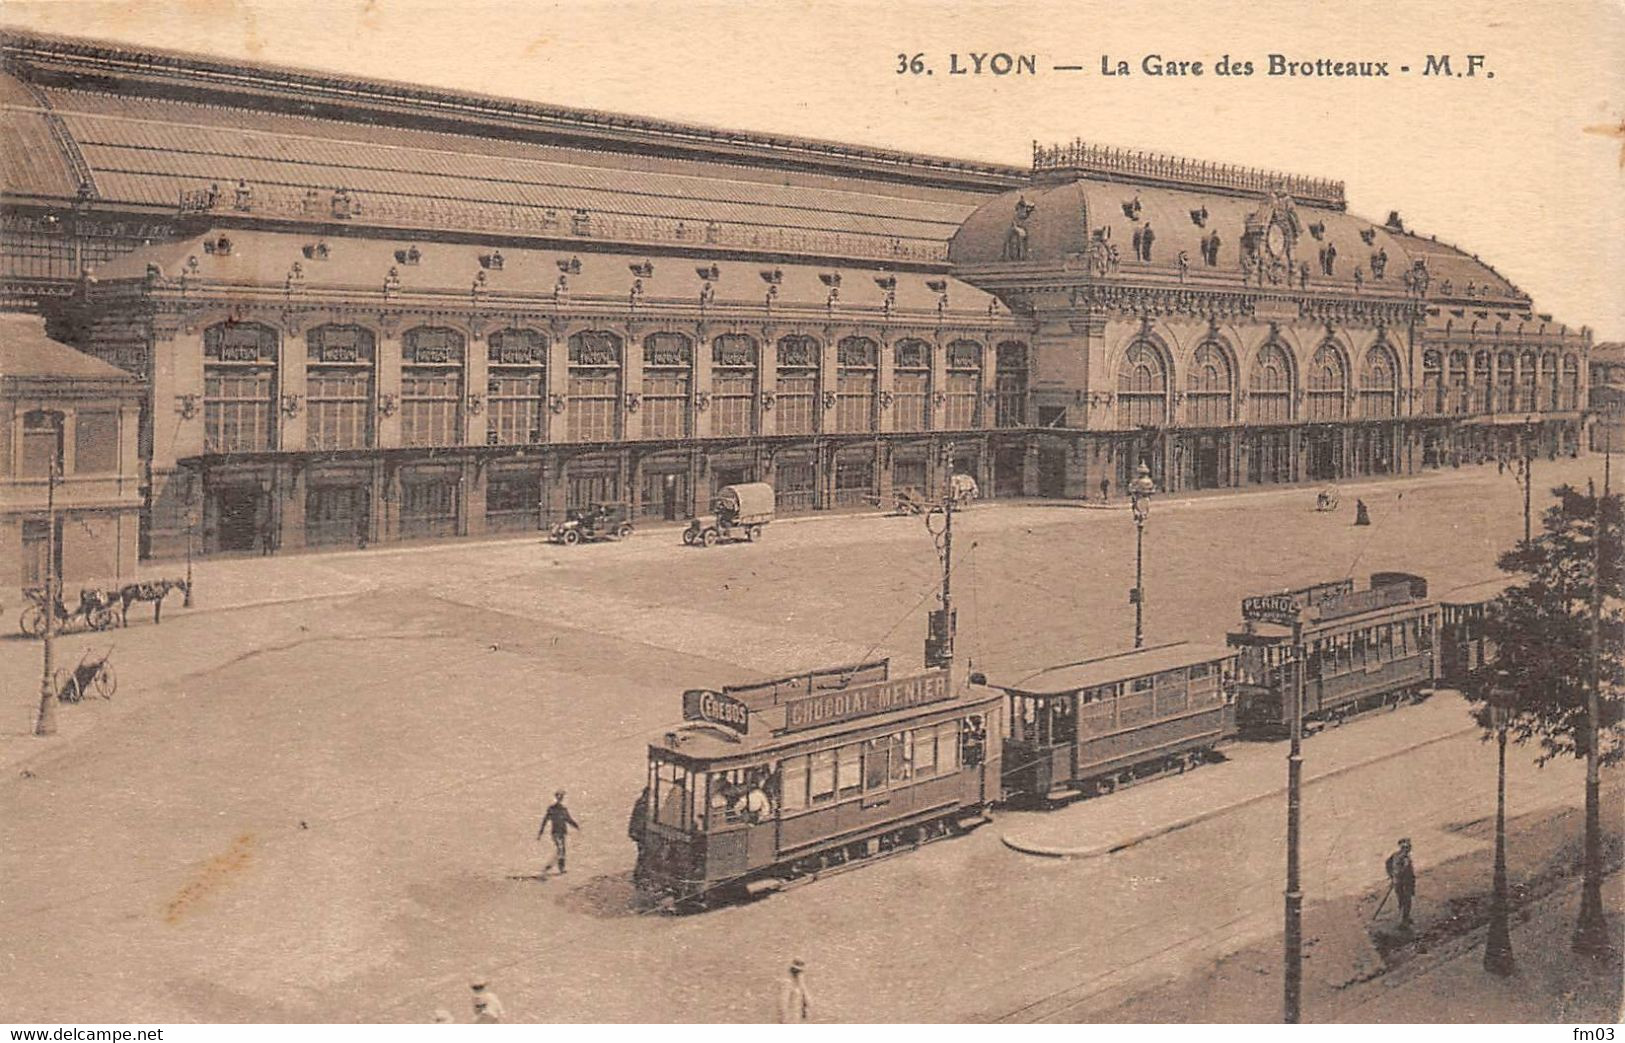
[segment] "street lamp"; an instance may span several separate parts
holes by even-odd
[[[1149,512],[1149,500],[1156,490],[1146,463],[1142,459],[1135,478],[1130,484],[1129,491],[1132,512],[1136,528],[1136,563],[1135,584],[1129,599],[1135,606],[1135,620],[1134,647],[1139,649],[1143,644],[1143,531]]]
[[[1523,487],[1524,499],[1524,542],[1526,546],[1530,543],[1532,535],[1531,512],[1532,469],[1534,418],[1533,414],[1527,414],[1522,429],[1522,456],[1517,465],[1516,478]]]
[[[1498,758],[1497,811],[1492,894],[1489,927],[1484,957],[1484,969],[1501,976],[1511,975],[1514,968],[1509,926],[1509,904],[1505,846],[1506,770],[1506,754],[1507,732],[1512,714],[1511,700],[1512,692],[1506,681],[1506,671],[1498,671],[1490,693],[1490,717],[1497,736]]]

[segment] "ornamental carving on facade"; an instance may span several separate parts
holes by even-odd
[[[175,395],[175,411],[182,421],[192,420],[197,416],[200,396],[194,393],[184,393]]]
[[[639,410],[641,403],[641,397],[640,392],[630,391],[625,393],[623,402],[626,412],[631,413],[635,413]]]
[[[822,403],[825,410],[833,409],[837,401],[837,396],[834,391],[826,390],[822,394]]]
[[[548,406],[551,412],[555,414],[561,414],[565,411],[567,403],[566,397],[558,393],[550,393],[548,397]]]
[[[281,413],[290,418],[296,417],[300,412],[302,404],[302,396],[296,393],[282,393],[280,400]]]
[[[484,406],[484,395],[479,392],[470,392],[467,396],[467,410],[470,416],[478,416],[483,412]]]
[[[387,418],[393,416],[397,409],[397,399],[394,393],[385,392],[379,395],[377,410],[380,417]]]
[[[1274,285],[1289,278],[1295,266],[1294,253],[1303,228],[1290,195],[1271,190],[1260,208],[1246,217],[1242,252],[1244,276],[1250,266]]]
[[[776,401],[776,395],[774,391],[763,391],[760,395],[761,408],[765,411],[771,411]]]
[[[1027,203],[1023,195],[1017,200],[1011,225],[1006,233],[1001,253],[1001,261],[1026,261],[1029,256],[1029,232],[1026,226],[1028,220],[1036,209],[1036,205]]]

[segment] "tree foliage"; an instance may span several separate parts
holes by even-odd
[[[1592,643],[1593,595],[1599,576],[1602,596],[1597,665],[1599,684],[1599,751],[1603,765],[1625,760],[1625,647],[1625,615],[1622,611],[1621,495],[1603,497],[1565,485],[1552,490],[1556,503],[1544,512],[1538,534],[1499,556],[1498,566],[1515,580],[1487,609],[1485,636],[1497,648],[1494,662],[1479,670],[1467,685],[1476,721],[1488,731],[1493,729],[1490,707],[1496,701],[1509,709],[1508,736],[1519,743],[1538,741],[1541,764],[1563,756],[1585,757],[1588,752],[1588,696],[1593,667]],[[1603,524],[1600,547],[1596,537],[1599,505]]]

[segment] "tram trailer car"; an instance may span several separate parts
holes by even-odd
[[[684,725],[649,743],[647,787],[634,808],[628,831],[639,848],[635,879],[642,894],[687,908],[702,908],[714,899],[774,891],[799,878],[851,866],[979,825],[999,796],[1002,695],[954,681],[948,668],[893,679],[886,660],[805,673],[758,684],[684,693]]]
[[[1431,694],[1439,675],[1439,606],[1429,598],[1425,578],[1405,572],[1373,573],[1369,589],[1357,590],[1351,579],[1242,599],[1243,626],[1227,635],[1227,644],[1239,651],[1239,682],[1237,686],[1237,728],[1243,735],[1278,736],[1290,730],[1294,687],[1302,668],[1304,693],[1303,716],[1307,730],[1338,723],[1358,712]],[[1293,644],[1296,627],[1300,644]]]
[[[1008,698],[1008,730],[1002,755],[1004,795],[1009,802],[1046,803],[1103,793],[1153,775],[1195,767],[1213,758],[1215,746],[1234,732],[1234,687],[1238,653],[1224,646],[1172,643],[1047,668],[1014,683],[991,683]]]
[[[1441,617],[1440,634],[1440,684],[1459,690],[1467,684],[1473,672],[1494,661],[1496,654],[1495,643],[1486,637],[1486,619],[1490,605],[1514,582],[1512,577],[1503,576],[1456,588],[1439,597]]]

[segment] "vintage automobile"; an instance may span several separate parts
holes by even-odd
[[[568,510],[564,521],[554,526],[549,537],[551,542],[572,546],[582,542],[592,542],[611,539],[624,539],[633,532],[630,506],[625,503],[592,503],[587,508]]]
[[[683,532],[683,543],[689,546],[712,546],[721,541],[755,541],[761,539],[763,527],[774,519],[775,495],[773,486],[763,483],[746,483],[722,487],[712,501],[714,516],[710,521],[700,518],[695,518]]]

